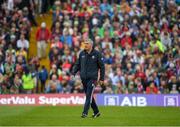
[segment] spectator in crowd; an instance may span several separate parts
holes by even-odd
[[[73,93],[83,93],[84,91],[83,92],[83,87],[80,81],[75,81],[73,91]]]
[[[22,92],[22,81],[18,74],[17,73],[14,77],[14,84],[10,89],[10,93],[13,94],[18,94]]]
[[[58,79],[56,74],[54,74],[53,73],[52,78],[49,82],[46,89],[46,93],[62,93],[62,87]]]
[[[37,7],[37,11],[40,15],[41,17],[44,16],[46,15],[44,14],[46,14],[48,10],[48,5],[50,1],[51,3],[55,0],[36,0],[34,1]]]
[[[39,77],[41,84],[41,92],[43,93],[45,89],[46,82],[48,78],[48,72],[46,68],[44,67],[46,66],[42,66],[42,67],[39,73]]]
[[[31,73],[30,73],[28,68],[25,68],[25,71],[23,75],[22,76],[22,84],[24,93],[28,93],[29,94],[33,93],[33,89],[35,88],[35,85],[33,77]]]
[[[27,52],[29,48],[29,41],[24,38],[26,37],[22,34],[21,33],[20,38],[17,42],[17,48],[21,49],[25,49]]]
[[[41,26],[37,31],[36,35],[37,45],[37,54],[40,59],[42,58],[46,58],[46,54],[47,44],[49,40],[50,36],[50,32],[46,26],[46,24],[47,23],[43,22],[42,21]]]
[[[155,82],[151,82],[150,84],[146,89],[146,93],[149,94],[157,94],[158,92],[158,90],[154,83]]]

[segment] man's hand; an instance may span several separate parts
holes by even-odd
[[[100,85],[104,85],[104,81],[100,80],[98,81]]]

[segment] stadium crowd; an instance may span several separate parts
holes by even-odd
[[[80,93],[84,92],[78,75],[75,80],[70,80],[71,70],[73,65],[77,58],[79,53],[83,48],[83,42],[90,37],[94,43],[94,48],[101,51],[104,56],[104,62],[106,67],[105,82],[103,86],[96,84],[95,93],[122,94],[140,93],[153,94],[180,93],[180,14],[180,0],[69,0],[65,1],[61,0],[52,1],[44,0],[28,0],[8,0],[0,2],[0,94],[35,93]],[[51,3],[52,23],[51,29],[48,29],[46,23],[42,22],[36,33],[37,49],[37,56],[29,56],[28,52],[30,43],[31,34],[31,26],[38,26],[36,19],[36,14],[45,15],[49,10],[48,3]],[[45,58],[49,55],[50,67],[49,72],[45,66],[40,66],[40,60]],[[50,42],[50,50],[48,54],[45,53],[49,42]]]

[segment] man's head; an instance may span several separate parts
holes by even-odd
[[[25,39],[25,35],[23,34],[20,35],[21,40],[24,40]]]
[[[46,23],[44,22],[41,23],[41,28],[44,28],[42,29],[46,28]]]
[[[90,39],[86,39],[84,42],[84,50],[89,51],[92,49],[93,45],[93,41]]]

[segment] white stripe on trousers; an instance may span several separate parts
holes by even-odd
[[[92,93],[91,92],[91,96],[90,105],[92,102],[93,94],[95,87],[94,83],[92,84],[93,88]]]

